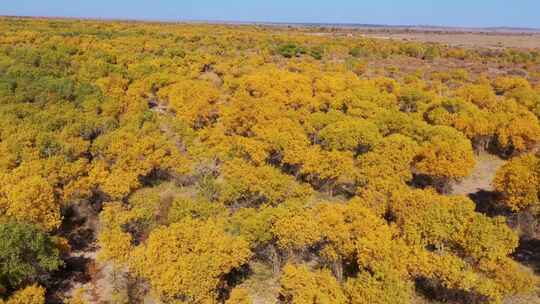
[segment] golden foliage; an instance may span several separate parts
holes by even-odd
[[[497,173],[493,183],[496,190],[504,195],[504,204],[514,211],[520,211],[530,206],[537,205],[539,201],[538,193],[540,184],[540,178],[538,170],[540,169],[540,163],[537,157],[531,154],[527,154],[512,159],[500,169]]]
[[[465,177],[470,174],[475,164],[473,149],[470,142],[460,133],[451,128],[445,127],[436,127],[429,132],[429,138],[416,158],[415,163],[415,170],[419,173],[427,175],[439,179],[459,179]]]
[[[0,300],[0,303],[11,304],[45,304],[45,288],[37,285],[33,285],[24,288],[15,292],[11,297],[5,301]]]
[[[441,291],[442,302],[448,294],[464,294],[498,304],[506,296],[534,289],[534,277],[511,258],[519,239],[502,218],[479,214],[468,197],[442,195],[452,182],[468,176],[475,165],[474,151],[487,150],[512,159],[498,171],[493,184],[508,208],[515,212],[527,212],[537,206],[540,183],[538,158],[531,154],[540,141],[540,92],[533,76],[539,65],[537,52],[529,50],[481,50],[431,44],[341,35],[342,30],[248,26],[107,22],[12,18],[1,18],[0,31],[0,221],[33,223],[48,234],[58,234],[63,212],[73,204],[99,208],[99,260],[111,263],[146,281],[158,300],[167,303],[249,303],[257,298],[241,288],[228,285],[242,277],[257,277],[243,268],[256,259],[270,267],[280,284],[282,300],[288,303],[411,303],[421,281]],[[12,294],[6,303],[42,303],[43,287],[31,286]],[[66,254],[70,250],[66,240],[54,236],[55,245]],[[528,71],[524,77],[510,76],[518,64]],[[426,181],[427,190],[417,189],[417,177]],[[479,74],[496,66],[501,75]]]
[[[38,176],[33,176],[20,180],[15,184],[0,185],[0,208],[2,215],[20,221],[27,221],[38,224],[46,230],[51,230],[59,227],[61,221],[60,206],[55,197],[54,191],[50,184],[45,179]]]
[[[251,254],[248,244],[242,239],[229,236],[223,233],[223,225],[212,220],[205,222],[187,219],[181,222],[172,224],[168,227],[157,228],[150,234],[146,243],[134,250],[130,268],[136,273],[150,282],[154,291],[159,295],[165,298],[182,298],[189,303],[193,302],[210,301],[216,298],[216,290],[223,275],[247,262]]]
[[[228,304],[252,304],[253,302],[247,290],[242,288],[236,288],[231,291],[231,293],[229,297],[225,303]]]
[[[321,271],[312,272],[305,266],[286,265],[283,270],[283,274],[280,280],[281,286],[281,296],[285,299],[285,303],[298,304],[314,304],[347,303],[345,296],[339,284],[329,271],[325,270]]]

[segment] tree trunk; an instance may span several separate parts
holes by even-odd
[[[281,266],[280,257],[275,245],[271,244],[270,246],[269,244],[269,251],[270,259],[272,266],[272,272],[275,274],[279,274],[280,272]]]
[[[332,270],[334,275],[339,282],[342,282],[343,280],[343,262],[340,256],[334,261],[332,263]]]
[[[450,180],[446,178],[434,178],[434,185],[437,190],[440,194],[450,194],[452,190],[451,180]]]

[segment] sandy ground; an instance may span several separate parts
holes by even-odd
[[[452,188],[452,194],[459,195],[466,195],[479,192],[480,191],[493,191],[492,182],[498,169],[505,164],[505,161],[496,156],[485,153],[478,155],[476,159],[477,163],[472,172],[471,175],[459,182],[454,184]]]
[[[485,33],[460,33],[430,32],[390,33],[364,33],[365,36],[374,38],[403,40],[438,43],[447,44],[452,46],[471,47],[502,48],[506,47],[517,48],[540,48],[540,34],[515,34]]]

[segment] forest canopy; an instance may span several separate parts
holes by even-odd
[[[514,222],[519,218],[539,219],[540,159],[536,154],[540,140],[540,54],[539,50],[463,48],[440,44],[370,38],[333,29],[255,26],[0,18],[0,284],[0,304],[30,303],[142,303],[146,297],[161,303],[287,303],[294,304],[497,303],[537,293],[538,275],[514,255],[522,239],[536,237]],[[487,152],[506,161],[493,179],[493,199],[487,208],[470,196],[454,194],[451,187],[474,172],[478,156]],[[88,284],[109,276],[107,295],[95,296],[95,290],[61,290],[60,282],[88,242],[98,257],[84,270]]]

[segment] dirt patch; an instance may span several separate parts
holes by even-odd
[[[115,292],[114,287],[126,285],[120,271],[115,271],[109,263],[98,263],[96,259],[99,249],[97,238],[99,230],[99,218],[100,204],[94,205],[86,201],[73,204],[64,211],[64,220],[61,228],[60,235],[68,240],[71,250],[63,257],[65,265],[63,270],[58,272],[52,279],[52,287],[47,289],[53,291],[47,295],[46,304],[60,304],[76,295],[89,303],[112,303]]]
[[[248,279],[238,286],[239,287],[248,290],[254,304],[267,304],[278,303],[278,298],[280,286],[279,285],[279,276],[273,274],[271,267],[259,262],[250,262],[250,268],[253,274]]]
[[[499,168],[505,164],[504,160],[496,156],[485,153],[481,153],[476,158],[476,165],[470,175],[459,182],[452,184],[452,194],[457,195],[469,195],[481,192],[492,192],[493,190],[492,182]]]
[[[46,299],[46,303],[53,304],[59,304],[64,303],[64,299],[69,298],[75,289],[82,285],[89,283],[92,279],[92,271],[95,267],[95,251],[97,250],[96,237],[96,232],[98,221],[98,213],[100,209],[87,202],[78,202],[70,206],[63,211],[64,219],[59,235],[67,239],[71,250],[62,257],[64,261],[64,268],[60,271],[53,275]]]

